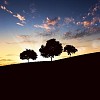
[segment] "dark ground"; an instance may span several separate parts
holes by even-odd
[[[0,77],[7,78],[29,78],[27,77],[31,78],[36,76],[41,77],[46,77],[44,78],[54,76],[57,78],[60,77],[74,76],[75,76],[79,77],[80,75],[84,76],[85,75],[93,75],[93,73],[97,74],[98,71],[100,66],[100,52],[97,53],[93,53],[79,56],[63,59],[50,62],[52,61],[48,61],[40,62],[27,63],[17,64],[4,66],[0,66]]]
[[[8,87],[13,86],[14,90],[17,86],[22,88],[22,90],[32,88],[32,91],[35,91],[35,93],[40,92],[41,95],[42,91],[44,94],[44,95],[48,95],[48,89],[49,91],[50,93],[54,95],[58,92],[58,96],[60,96],[59,92],[60,93],[64,92],[63,93],[63,95],[69,94],[71,98],[71,93],[76,99],[76,96],[80,96],[85,99],[84,96],[86,96],[87,94],[88,98],[86,99],[91,99],[89,98],[94,95],[91,94],[96,92],[95,91],[99,90],[98,86],[100,85],[99,83],[100,77],[100,52],[96,53],[93,53],[79,56],[75,57],[68,58],[55,61],[38,62],[19,64],[5,66],[1,66],[0,69],[0,83],[5,84],[5,87]],[[17,85],[14,84],[18,83],[17,84]],[[51,95],[47,96],[50,97],[50,96]],[[62,100],[62,95],[61,98]],[[33,85],[33,89],[32,87]],[[44,90],[45,92],[43,92]],[[29,100],[28,98],[27,100]],[[1,86],[2,88],[2,85]],[[19,91],[20,93],[20,90]],[[98,93],[99,95],[99,92]],[[56,97],[55,98],[56,100]]]

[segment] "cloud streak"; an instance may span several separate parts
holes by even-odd
[[[0,8],[5,11],[11,14],[13,14],[13,12],[9,10],[4,6],[0,5]]]
[[[20,23],[15,23],[20,26],[24,26],[24,24]]]
[[[8,5],[8,2],[5,0],[4,3],[6,5]]]
[[[21,16],[21,15],[17,13],[16,15],[12,15],[17,18],[21,21],[22,21],[26,20],[24,16]]]
[[[8,12],[8,13],[13,15],[13,17],[17,18],[20,22],[15,23],[20,26],[24,26],[26,24],[25,20],[27,20],[24,18],[26,17],[19,14],[20,13],[14,14],[15,13],[10,10],[6,8],[8,7],[6,7],[2,5],[0,5],[0,8],[5,11]],[[6,1],[4,1],[4,4],[8,5],[8,2]]]
[[[0,59],[0,61],[12,61],[14,60],[8,59]]]
[[[19,41],[20,42],[16,42],[19,43],[30,44],[33,43],[31,44],[36,43],[35,39],[34,41],[31,35],[19,35],[17,36],[16,36]]]
[[[12,15],[15,17],[19,19],[21,21],[17,23],[16,24],[20,26],[24,26],[26,24],[25,19],[26,21],[25,17],[17,13],[16,15]]]
[[[51,28],[46,24],[38,25],[38,24],[33,26],[36,28],[39,28],[46,29],[48,32]]]

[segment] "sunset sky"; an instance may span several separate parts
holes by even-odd
[[[90,53],[95,52],[100,52],[100,0],[0,0],[0,65],[4,65],[9,64],[27,62],[25,61],[27,60],[23,61],[19,58],[19,54],[23,51],[27,49],[33,49],[38,55],[38,59],[35,61],[39,61],[50,60],[50,58],[44,58],[40,56],[39,48],[40,48],[42,44],[46,45],[45,44],[48,39],[54,38],[62,43],[63,47],[68,44],[73,45],[78,49],[78,51],[74,56]],[[67,53],[63,53],[59,56],[54,58],[53,60],[55,60],[68,57]]]

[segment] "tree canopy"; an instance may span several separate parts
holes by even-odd
[[[29,63],[29,59],[35,60],[37,57],[37,55],[35,51],[34,50],[26,49],[26,51],[24,51],[21,53],[20,54],[20,59],[25,60],[23,59],[27,59]]]
[[[57,39],[51,39],[47,41],[45,47],[43,44],[39,50],[42,56],[46,58],[51,57],[51,62],[53,57],[54,59],[54,56],[57,56],[61,54],[63,49],[62,44],[58,41],[55,40]]]
[[[72,45],[66,45],[64,48],[64,52],[65,52],[69,53],[67,54],[71,56],[71,54],[77,52],[78,50]]]

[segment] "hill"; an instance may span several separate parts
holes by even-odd
[[[17,98],[19,93],[21,97],[28,98],[28,99],[35,96],[35,94],[37,98],[44,98],[48,97],[48,98],[53,96],[54,99],[59,98],[61,99],[66,97],[66,93],[70,98],[80,98],[78,99],[82,98],[86,99],[86,98],[90,99],[91,98],[96,98],[96,96],[94,96],[94,92],[95,93],[99,95],[99,92],[97,93],[99,85],[100,85],[99,79],[100,73],[100,52],[96,53],[93,53],[70,58],[62,59],[55,61],[34,62],[32,63],[14,64],[15,65],[1,66],[0,69],[0,84],[3,89],[1,91],[5,90],[4,91],[3,93],[4,95],[7,90],[7,94],[10,93],[10,97],[12,92],[13,96],[14,95],[16,95]],[[28,93],[32,95],[27,96]],[[11,92],[8,91],[11,90],[13,91]],[[14,93],[17,91],[18,91],[16,94]],[[24,95],[21,94],[24,93]]]
[[[24,63],[11,65],[3,66],[0,67],[0,76],[3,75],[7,77],[15,77],[13,76],[19,77],[17,76],[21,77],[26,76],[43,75],[53,75],[58,74],[58,76],[61,72],[63,74],[70,73],[75,74],[79,73],[77,74],[91,73],[93,71],[95,73],[97,72],[99,67],[100,67],[100,52],[96,52],[96,53],[87,54],[74,57],[66,58],[67,59],[62,59],[54,61],[50,62],[52,61],[37,62],[29,63]]]

